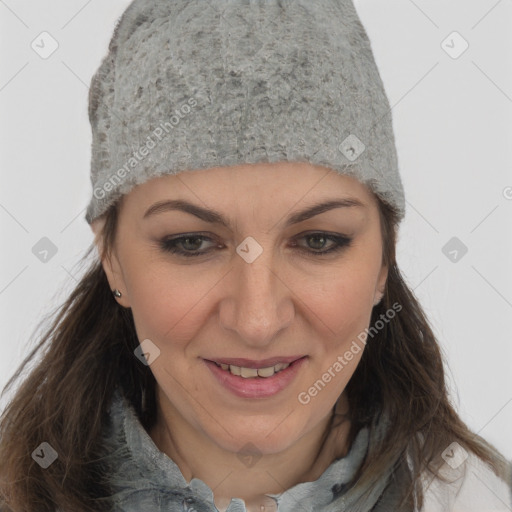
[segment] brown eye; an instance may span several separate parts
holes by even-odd
[[[345,247],[349,246],[352,240],[351,238],[344,236],[325,233],[321,232],[311,233],[299,238],[299,240],[305,240],[308,248],[301,247],[302,250],[311,254],[320,256],[333,253],[339,251]],[[328,241],[332,243],[331,247],[325,250],[321,250],[327,245]],[[294,245],[299,245],[295,243]]]
[[[199,250],[205,241],[214,241],[210,238],[202,235],[194,235],[184,235],[172,238],[165,238],[160,241],[160,246],[164,251],[185,256],[200,256],[211,251],[208,249]]]
[[[219,249],[224,246],[216,244],[212,238],[198,234],[186,234],[174,237],[162,239],[159,244],[163,251],[187,257],[206,255],[215,247]],[[299,250],[313,256],[321,256],[337,252],[350,245],[352,239],[345,236],[318,232],[316,233],[310,233],[296,239],[291,245],[295,247],[299,247]],[[297,240],[306,240],[306,246],[297,243]],[[212,243],[209,248],[204,248],[204,243],[208,241]],[[326,249],[323,248],[330,243],[330,247]]]

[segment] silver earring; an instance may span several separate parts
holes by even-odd
[[[114,289],[112,292],[113,294],[116,298],[120,298],[122,295],[122,294],[118,289]]]

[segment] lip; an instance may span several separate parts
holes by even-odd
[[[304,355],[295,355],[297,356],[281,357],[275,357],[257,361],[243,358],[234,358],[204,359],[219,364],[225,364],[232,365],[249,368],[266,368],[280,364],[278,363],[290,364],[295,361],[304,357]]]
[[[227,370],[222,370],[214,361],[203,359],[204,362],[217,381],[226,389],[238,397],[257,399],[267,398],[277,394],[289,386],[308,359],[307,355],[302,357],[293,359],[289,367],[267,378],[244,378],[240,376],[233,375]],[[274,361],[269,359],[263,362],[266,364],[270,361]],[[244,361],[240,359],[236,361]],[[263,365],[258,368],[263,368]]]

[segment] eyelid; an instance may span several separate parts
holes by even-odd
[[[334,233],[326,231],[312,230],[300,233],[294,236],[292,246],[297,247],[300,252],[304,253],[308,256],[319,257],[336,254],[351,245],[353,237],[338,233]],[[177,248],[180,242],[188,238],[201,240],[201,243],[209,241],[215,243],[215,239],[202,232],[195,232],[191,233],[181,233],[176,235],[164,237],[159,241],[160,248],[165,252],[173,254],[179,257],[198,257],[210,255],[213,251],[214,245],[205,250],[189,251]],[[317,237],[323,237],[332,242],[333,246],[326,250],[319,250],[309,249],[299,245],[297,241],[316,236]],[[223,248],[217,244],[217,248]]]
[[[295,241],[305,239],[311,236],[325,237],[325,238],[334,244],[330,249],[316,251],[312,249],[308,249],[300,246],[300,250],[308,256],[323,256],[321,255],[329,256],[338,253],[352,244],[353,237],[339,233],[333,233],[325,231],[316,231],[312,231],[304,232],[294,237],[294,245],[297,245]]]

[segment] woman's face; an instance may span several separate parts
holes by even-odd
[[[380,298],[388,272],[382,265],[382,243],[377,201],[371,192],[356,180],[323,167],[285,162],[200,170],[156,178],[136,187],[122,199],[116,242],[111,262],[103,261],[111,287],[122,291],[121,305],[132,309],[138,337],[150,355],[150,367],[172,414],[221,447],[235,452],[251,442],[262,453],[276,453],[289,447],[325,419],[357,367],[364,348],[360,334],[368,327],[374,302]],[[346,205],[315,210],[313,216],[306,213],[313,206],[334,200]],[[282,361],[292,363],[287,369],[269,368]],[[272,377],[253,377],[259,367],[261,374]]]

